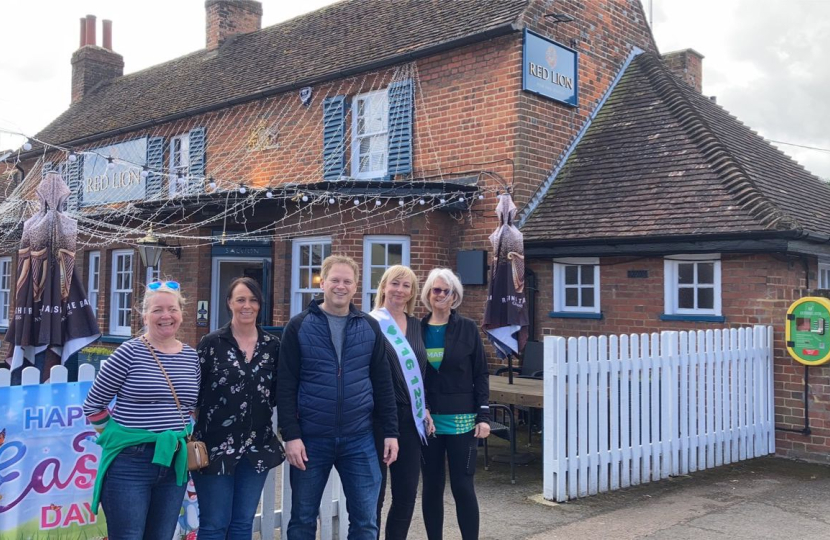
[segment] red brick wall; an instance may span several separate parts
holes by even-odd
[[[772,325],[774,329],[775,422],[778,427],[800,430],[804,425],[804,367],[789,356],[784,343],[784,324],[787,310],[794,301],[808,295],[816,286],[816,260],[809,261],[809,285],[802,260],[771,255],[723,254],[721,261],[722,296],[724,323],[665,321],[658,319],[664,310],[663,299],[664,268],[662,257],[636,258],[608,257],[600,259],[601,320],[552,318],[548,314],[553,310],[552,261],[535,260],[529,266],[537,273],[539,285],[535,317],[538,325],[538,340],[548,335],[581,336],[658,332],[665,330],[690,330],[750,327],[755,324]],[[800,434],[777,431],[776,443],[778,455],[830,462],[830,366],[814,366],[809,369],[809,412],[812,435],[807,437]],[[649,276],[645,279],[627,278],[628,270],[646,270]]]

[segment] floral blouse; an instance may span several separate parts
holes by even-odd
[[[209,455],[209,466],[199,472],[206,474],[232,475],[239,459],[246,457],[258,472],[263,472],[280,464],[285,458],[284,451],[273,430],[272,415],[276,397],[276,370],[279,353],[279,339],[258,327],[258,338],[252,359],[248,362],[234,337],[229,324],[205,336],[200,342],[197,350],[201,369],[201,384],[197,404],[199,411],[194,433],[196,439],[205,442]]]

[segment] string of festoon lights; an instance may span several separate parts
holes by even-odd
[[[133,245],[151,226],[159,239],[195,246],[210,244],[222,239],[204,231],[222,229],[222,236],[254,240],[282,240],[297,236],[300,230],[304,236],[358,231],[370,227],[383,227],[418,216],[427,216],[437,209],[449,210],[455,220],[474,220],[474,203],[498,192],[502,187],[496,182],[479,181],[475,187],[462,187],[451,181],[460,164],[443,165],[432,132],[434,124],[424,101],[420,77],[414,63],[342,79],[315,90],[310,104],[300,103],[294,95],[282,94],[210,113],[207,132],[223,134],[220,152],[211,152],[204,177],[191,174],[187,169],[149,168],[145,156],[114,155],[106,151],[114,145],[141,136],[164,138],[165,144],[196,126],[171,123],[154,126],[152,130],[96,141],[94,148],[71,147],[0,127],[0,132],[25,138],[26,143],[0,161],[0,175],[20,172],[21,155],[27,152],[25,178],[3,183],[3,198],[0,204],[0,250],[13,249],[19,240],[19,225],[41,208],[35,193],[42,176],[51,169],[66,177],[72,166],[99,160],[109,172],[117,167],[135,171],[144,182],[154,174],[166,179],[164,192],[150,199],[85,206],[68,213],[78,221],[78,245],[86,247],[102,247],[115,244]],[[321,188],[323,165],[318,144],[323,128],[322,101],[329,96],[355,96],[385,89],[395,81],[412,80],[418,121],[421,171],[430,171],[429,182],[435,188],[427,195],[422,179],[396,180],[368,193],[356,194],[366,183],[346,176]],[[344,170],[351,170],[352,153],[341,147],[345,159]],[[269,209],[267,219],[255,219],[262,209]],[[465,170],[475,170],[475,164],[467,164]],[[39,157],[31,163],[32,149]],[[277,217],[272,210],[282,207]]]

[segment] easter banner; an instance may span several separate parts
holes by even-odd
[[[107,536],[103,513],[97,516],[91,512],[90,504],[101,449],[94,442],[96,433],[84,418],[81,406],[92,382],[77,382],[5,387],[0,387],[0,538],[12,540],[34,538],[103,538]]]

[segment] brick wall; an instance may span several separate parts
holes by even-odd
[[[691,330],[750,327],[755,324],[772,325],[774,329],[775,422],[778,427],[800,430],[804,425],[804,367],[788,355],[784,341],[786,311],[794,301],[808,295],[816,285],[816,260],[809,261],[809,281],[801,259],[771,255],[723,254],[721,262],[722,295],[724,323],[662,321],[664,269],[662,257],[634,258],[612,257],[600,259],[601,320],[552,318],[549,314],[553,308],[553,266],[550,260],[534,260],[529,266],[537,273],[539,285],[536,314],[538,340],[548,335],[581,336],[658,332],[665,330]],[[783,456],[830,462],[830,366],[814,366],[809,369],[809,412],[812,435],[808,437],[800,434],[777,431],[777,453]],[[646,270],[649,277],[642,279],[628,277],[628,270]]]

